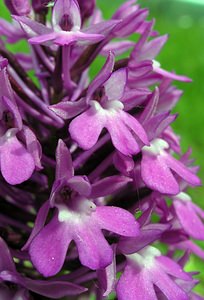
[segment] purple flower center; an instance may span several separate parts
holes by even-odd
[[[59,24],[62,30],[65,31],[71,31],[71,29],[72,29],[74,25],[72,20],[70,16],[68,14],[64,14],[62,18],[61,19]]]

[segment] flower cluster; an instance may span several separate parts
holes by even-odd
[[[204,251],[195,244],[194,239],[204,240],[203,211],[194,204],[186,192],[188,186],[197,186],[201,184],[196,174],[198,169],[190,158],[190,151],[182,155],[179,137],[173,132],[171,125],[177,117],[170,112],[183,93],[171,84],[173,80],[188,82],[189,78],[162,69],[155,58],[167,40],[167,35],[161,36],[153,29],[153,21],[147,21],[148,11],[131,0],[119,7],[110,20],[104,20],[94,0],[57,0],[53,1],[39,0],[4,0],[12,16],[12,23],[0,19],[0,171],[0,195],[1,199],[0,228],[0,298],[4,300],[17,299],[92,299],[108,299],[109,295],[118,300],[195,300],[204,298],[194,293],[193,288],[198,283],[193,274],[183,271],[191,251],[204,259]],[[13,44],[23,39],[27,41],[30,49],[29,53],[13,53],[7,50],[7,44]],[[91,79],[90,72],[99,57],[105,62]],[[159,249],[162,243],[166,247],[162,253]]]

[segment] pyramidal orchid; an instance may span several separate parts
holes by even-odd
[[[185,271],[191,252],[204,259],[204,252],[194,240],[204,240],[203,225],[204,212],[190,198],[187,188],[202,185],[197,175],[198,168],[190,157],[191,151],[181,154],[180,137],[175,134],[171,126],[177,117],[171,111],[183,93],[172,84],[173,80],[189,82],[189,78],[163,69],[155,59],[167,40],[167,35],[161,36],[153,29],[154,21],[147,21],[148,10],[142,8],[135,0],[125,1],[116,11],[109,20],[105,20],[95,0],[38,0],[34,1],[4,0],[5,6],[11,12],[12,22],[0,18],[0,199],[0,298],[4,300],[16,299],[62,299],[177,300],[204,299],[193,290],[199,282],[194,276],[198,273]],[[25,53],[9,51],[7,46],[21,40],[28,43],[29,52]],[[102,67],[93,69],[97,58],[103,59]],[[159,251],[163,244],[166,250]],[[136,42],[134,33],[139,36]]]

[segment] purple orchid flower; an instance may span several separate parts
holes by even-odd
[[[93,200],[89,199],[91,192],[91,186],[87,180],[81,176],[73,176],[73,168],[70,153],[63,142],[59,140],[56,156],[57,161],[55,186],[50,197],[51,205],[56,207],[57,211],[50,222],[43,229],[39,231],[30,244],[29,251],[32,261],[40,273],[46,276],[52,276],[59,272],[64,262],[69,244],[73,239],[76,243],[81,263],[91,269],[101,269],[112,263],[113,253],[111,248],[100,230],[104,229],[111,231],[119,235],[126,236],[135,236],[139,234],[138,225],[135,219],[129,212],[117,207],[96,206]],[[97,195],[97,188],[93,186],[93,194]],[[105,192],[101,190],[99,184],[98,188],[102,191],[97,196],[101,195]],[[61,238],[62,233],[64,238]]]
[[[120,278],[116,288],[118,299],[121,300],[125,299],[152,300],[160,299],[157,295],[155,287],[156,286],[168,300],[178,300],[176,299],[184,300],[188,300],[189,298],[187,294],[176,282],[176,278],[186,281],[191,281],[191,276],[184,272],[178,264],[169,258],[161,255],[160,251],[153,247],[147,247],[142,250],[134,254],[126,256],[127,258],[127,263],[124,272]]]
[[[152,189],[164,194],[169,194],[174,195],[178,194],[180,190],[179,185],[173,175],[171,170],[176,173],[191,185],[200,185],[201,183],[198,177],[194,174],[183,164],[170,155],[166,150],[170,147],[167,142],[161,139],[157,139],[152,141],[150,146],[144,146],[142,150],[141,173],[142,178],[145,183]]]
[[[18,184],[30,178],[35,168],[35,164],[34,160],[32,156],[22,143],[18,140],[17,135],[23,128],[22,120],[13,96],[12,91],[7,75],[6,67],[7,63],[6,60],[2,59],[1,58],[0,83],[2,87],[0,94],[1,117],[0,126],[1,133],[0,144],[0,164],[1,172],[6,181],[11,184]]]
[[[15,19],[20,22],[23,28],[27,31],[26,26],[28,26],[35,32],[39,35],[33,37],[29,39],[29,42],[33,44],[49,44],[53,41],[55,44],[63,46],[71,44],[78,41],[91,43],[95,43],[103,39],[105,37],[101,34],[95,33],[89,33],[89,29],[81,30],[81,18],[79,6],[76,0],[71,0],[65,1],[63,0],[56,0],[53,8],[52,15],[52,25],[53,29],[49,28],[27,18],[23,17],[19,17],[15,16]]]
[[[72,121],[69,127],[69,131],[73,139],[77,142],[80,147],[87,150],[94,146],[98,139],[101,132],[104,127],[109,131],[113,144],[117,150],[126,155],[131,155],[139,152],[140,148],[136,140],[134,135],[138,136],[141,141],[145,144],[148,144],[147,136],[144,130],[136,118],[133,117],[129,114],[123,111],[124,106],[121,100],[124,94],[127,77],[126,69],[120,69],[112,73],[114,61],[114,56],[110,53],[109,57],[106,62],[102,70],[89,87],[87,94],[89,100],[98,87],[102,86],[104,90],[104,94],[100,102],[96,100],[90,100],[89,102],[91,107]],[[86,121],[86,127],[81,125]]]
[[[177,195],[173,197],[173,204],[175,211],[180,223],[183,228],[191,237],[195,239],[202,240],[204,239],[204,226],[202,220],[204,218],[204,214],[202,210],[196,205],[191,200],[190,196],[183,192],[182,192]]]

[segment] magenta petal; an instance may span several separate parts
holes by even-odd
[[[106,36],[108,35],[115,26],[121,22],[120,20],[109,20],[105,21],[99,22],[95,24],[92,24],[90,27],[83,29],[83,32],[89,34],[97,33],[98,34],[102,34]]]
[[[163,272],[160,272],[159,268],[155,270],[154,271],[152,278],[153,283],[160,289],[167,298],[169,300],[189,300],[189,298],[187,294],[173,281],[170,277]]]
[[[67,183],[71,189],[77,191],[80,195],[88,197],[90,195],[91,191],[91,186],[89,182],[87,177],[85,176],[74,176],[68,180]]]
[[[176,80],[184,82],[189,82],[193,81],[191,79],[187,77],[182,75],[178,75],[174,73],[164,70],[163,69],[158,67],[155,67],[153,68],[155,72],[167,78],[169,78],[173,80]]]
[[[22,132],[25,138],[25,141],[28,151],[32,156],[34,160],[35,164],[37,170],[41,170],[43,168],[41,162],[42,150],[41,145],[37,139],[34,133],[28,127],[24,125],[23,128],[23,132]]]
[[[192,237],[196,239],[204,240],[204,225],[194,210],[193,206],[191,206],[191,202],[189,201],[183,202],[178,200],[174,200],[173,203],[177,215],[183,229]]]
[[[44,280],[33,280],[29,278],[25,278],[24,277],[23,282],[25,284],[26,288],[34,292],[49,298],[50,299],[58,299],[62,297],[74,295],[77,295],[81,293],[86,291],[87,289],[78,285],[65,281],[58,279],[46,281]]]
[[[125,155],[130,155],[138,153],[140,149],[135,139],[125,124],[121,121],[119,117],[118,117],[114,116],[109,116],[106,123],[106,127],[109,132],[111,136],[112,141],[115,148]]]
[[[192,280],[191,276],[183,271],[180,265],[173,260],[166,256],[161,255],[161,256],[156,257],[157,265],[166,273],[176,278],[178,278],[184,280],[190,281]]]
[[[3,105],[5,105],[8,110],[9,111],[13,114],[15,122],[15,127],[19,129],[20,131],[22,128],[22,119],[20,113],[16,104],[13,98],[13,96],[11,99],[5,96],[2,96],[2,101]],[[10,90],[11,89],[10,84],[9,82],[8,84],[8,90]],[[12,94],[12,91],[11,92]]]
[[[165,161],[168,167],[172,169],[175,172],[182,178],[190,184],[196,186],[201,185],[201,182],[197,175],[196,175],[187,168],[184,164],[177,160],[175,158],[168,154],[166,154],[165,157]]]
[[[168,38],[168,35],[162,35],[164,36],[160,36],[153,39],[144,45],[143,49],[142,54],[145,58],[146,59],[151,60],[155,58],[159,53],[162,48],[166,42]]]
[[[73,140],[75,140],[80,147],[86,150],[90,149],[91,147],[95,145],[104,126],[105,120],[105,118],[103,114],[97,113],[93,107],[91,107],[91,108],[77,117],[71,122],[69,127],[69,131]]]
[[[64,222],[59,222],[56,215],[49,224],[44,227],[33,240],[30,246],[29,251],[31,258],[32,262],[38,271],[46,277],[54,275],[58,273],[63,265],[66,255],[69,244],[72,238],[69,234],[68,225]]]
[[[132,158],[128,156],[123,155],[123,154],[118,151],[117,151],[114,156],[113,158],[113,162],[115,166],[120,172],[124,174],[124,173],[128,173],[133,170],[134,166],[134,162]]]
[[[118,300],[158,300],[154,290],[153,283],[148,279],[149,275],[135,266],[130,264],[126,265],[125,270],[120,278],[118,283],[116,289]]]
[[[204,259],[204,250],[194,243],[193,241],[189,240],[185,240],[185,241],[174,244],[174,245],[177,249],[181,249],[186,251],[186,250],[191,252],[200,257],[203,259]]]
[[[123,209],[118,207],[102,206],[101,207],[97,207],[95,212],[93,213],[93,217],[96,221],[100,227],[100,228],[105,229],[123,236],[134,237],[138,235],[139,235],[139,225],[135,218],[132,214],[127,211]]]
[[[123,111],[121,111],[120,114],[121,119],[123,120],[127,127],[128,127],[134,132],[136,136],[138,136],[141,141],[146,145],[150,144],[149,143],[147,135],[144,129],[137,119],[129,114]]]
[[[35,168],[35,166],[33,158],[31,155],[18,140],[15,135],[11,137],[8,137],[4,144],[0,146],[0,159],[1,171],[4,178],[7,182],[13,185],[22,183],[23,182],[30,178]]]
[[[38,36],[30,38],[29,41],[32,44],[44,44],[49,45],[51,41],[55,40],[58,36],[60,34],[58,34],[54,32],[46,34],[45,34]]]
[[[56,180],[65,178],[67,179],[71,178],[74,174],[74,170],[73,168],[71,155],[65,143],[60,139],[59,139],[56,151]]]
[[[124,67],[123,69],[120,69],[112,73],[108,80],[104,83],[105,93],[109,101],[110,100],[120,100],[123,96],[127,79],[127,71]]]
[[[4,271],[5,270],[9,271],[14,272],[16,271],[13,259],[12,258],[9,249],[7,245],[1,237],[0,238],[0,254],[1,252],[0,260],[0,272]]]
[[[80,42],[87,41],[88,44],[92,43],[96,43],[102,40],[103,38],[104,40],[104,35],[100,34],[91,34],[80,31],[81,32],[77,32],[74,34],[76,38],[76,40]]]
[[[104,269],[101,269],[97,271],[97,276],[99,280],[100,288],[102,289],[103,293],[103,297],[107,297],[114,289],[116,280],[116,258],[115,260],[116,245],[112,246],[114,254],[114,258],[112,263]]]
[[[79,225],[75,232],[74,240],[77,246],[80,260],[83,265],[93,270],[104,268],[109,265],[110,265],[113,259],[113,251],[104,237],[99,227],[95,224],[88,223],[88,224],[84,223],[83,225]]]
[[[120,238],[120,240],[118,244],[118,247],[119,251],[125,254],[131,254],[141,250],[142,249],[148,245],[152,244],[152,243],[160,238],[162,234],[165,230],[169,229],[170,226],[167,224],[150,224],[145,226],[141,229],[141,230],[138,236],[130,238],[128,237],[124,238]]]
[[[101,197],[109,195],[117,191],[123,187],[129,182],[133,180],[132,179],[128,177],[117,175],[113,176],[107,177],[106,178],[99,180],[96,183],[92,184],[92,191],[90,197],[93,198]]]
[[[104,65],[101,70],[93,80],[90,84],[88,88],[87,94],[87,98],[89,99],[96,89],[102,85],[110,76],[112,71],[113,71],[114,63],[114,58],[115,58],[114,54],[110,52]]]
[[[179,193],[179,186],[177,182],[166,164],[164,158],[160,156],[156,156],[143,152],[141,164],[141,174],[142,178],[146,185],[152,189],[164,194],[171,194],[175,195]]]
[[[56,113],[59,116],[63,119],[65,120],[70,119],[74,117],[86,109],[87,105],[84,97],[78,101],[72,102],[68,101],[60,102],[54,105],[49,106],[49,109]]]
[[[16,16],[12,16],[16,21],[20,23],[21,26],[28,35],[31,36],[35,33],[39,35],[43,35],[48,34],[52,32],[52,29],[42,24],[32,20],[33,19],[26,17],[22,16],[18,16],[14,15]]]
[[[141,123],[145,123],[146,122],[152,117],[153,117],[157,110],[157,108],[159,100],[159,89],[156,87],[150,98],[148,99],[148,103],[142,113],[139,119]]]
[[[127,51],[134,46],[134,42],[130,41],[126,40],[128,41],[111,42],[109,43],[105,46],[103,48],[101,51],[101,55],[107,56],[111,50],[115,55],[120,55]]]
[[[27,250],[30,244],[36,235],[38,234],[45,224],[49,210],[50,206],[49,201],[46,201],[41,207],[38,212],[33,229],[26,243],[23,247],[22,250]]]

